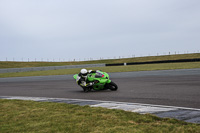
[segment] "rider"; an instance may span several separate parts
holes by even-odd
[[[80,73],[79,73],[76,81],[78,85],[79,85],[83,88],[84,92],[89,92],[87,91],[91,90],[91,86],[95,83],[93,82],[88,81],[87,76],[88,74],[92,73],[96,73],[96,71],[92,71],[92,70],[87,71],[86,69],[81,69]]]

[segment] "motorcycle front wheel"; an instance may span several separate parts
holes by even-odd
[[[113,91],[115,91],[119,88],[118,87],[115,83],[111,81],[108,85],[108,88]]]

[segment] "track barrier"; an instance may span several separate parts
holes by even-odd
[[[194,59],[186,59],[172,60],[168,60],[158,61],[154,61],[140,62],[125,63],[120,63],[110,64],[106,64],[106,66],[122,66],[125,65],[123,66],[130,65],[135,65],[148,64],[152,64],[167,63],[174,63],[189,62],[196,62],[200,61],[200,58],[196,58]]]

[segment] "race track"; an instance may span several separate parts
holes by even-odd
[[[110,73],[110,77],[119,87],[118,91],[110,91],[108,90],[104,91],[92,92],[84,93],[80,87],[76,84],[74,79],[73,79],[72,75],[50,76],[29,77],[15,78],[0,78],[0,96],[21,96],[42,97],[61,98],[84,99],[111,101],[127,102],[138,103],[150,104],[163,105],[183,107],[196,108],[200,109],[200,69],[188,69],[186,70],[174,70],[152,71],[135,72],[117,73]]]

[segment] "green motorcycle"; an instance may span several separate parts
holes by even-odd
[[[105,72],[104,72],[97,70],[96,73],[91,73],[87,75],[87,81],[85,83],[85,87],[91,88],[89,89],[92,90],[105,90],[109,89],[113,91],[116,91],[118,88],[118,86],[113,82],[109,79],[109,75]],[[78,74],[76,74],[72,77],[77,80],[78,76],[79,78]],[[91,86],[88,86],[90,82],[95,83]]]

